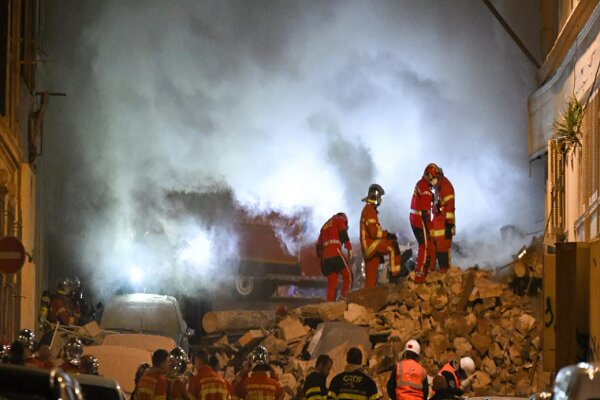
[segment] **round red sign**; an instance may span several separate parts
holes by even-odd
[[[17,272],[24,266],[25,260],[25,249],[20,240],[15,237],[9,236],[0,237],[0,272],[7,274],[11,274]]]

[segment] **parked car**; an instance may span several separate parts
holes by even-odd
[[[557,374],[552,389],[552,400],[582,400],[595,399],[599,398],[600,390],[600,364],[581,363],[561,368]]]
[[[78,382],[74,380],[67,374],[57,368],[50,370],[4,364],[0,364],[0,399],[48,400],[83,400],[82,392]]]
[[[127,398],[120,388],[119,384],[114,380],[103,377],[102,376],[85,374],[69,374],[71,378],[77,381],[81,388],[85,400],[127,400]]]
[[[127,333],[140,333],[160,335],[172,338],[178,346],[182,347],[187,352],[189,348],[189,339],[195,332],[187,326],[183,318],[177,299],[171,296],[141,293],[116,295],[109,299],[104,309],[100,323],[101,328],[105,330]]]

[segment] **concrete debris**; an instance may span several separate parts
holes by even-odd
[[[282,339],[288,341],[288,342],[307,335],[310,330],[310,328],[303,325],[301,321],[297,318],[291,317],[287,317],[279,322],[278,326],[281,330],[282,335]]]
[[[274,311],[242,310],[233,310],[229,311],[213,311],[205,313],[202,318],[202,327],[206,333],[210,333],[237,330],[245,330],[263,328],[271,328],[275,323],[276,319],[276,315]]]
[[[352,347],[360,347],[365,348],[367,352],[363,354],[365,359],[371,351],[371,344],[369,340],[369,328],[367,327],[353,325],[347,322],[339,322],[324,322],[317,327],[317,331],[307,348],[313,351],[310,353],[311,359],[315,359],[321,354],[330,354],[331,350],[337,347],[340,343],[347,342]],[[346,353],[342,358],[342,365],[345,365],[345,359]]]
[[[265,337],[265,334],[260,330],[251,330],[247,332],[246,332],[243,336],[239,338],[238,343],[239,343],[241,347],[249,347],[249,344],[253,343],[253,342],[257,344],[257,343]]]
[[[343,319],[344,313],[346,310],[346,303],[341,301],[339,302],[327,302],[300,307],[293,311],[293,314],[301,318],[306,319],[314,318],[323,320],[324,321],[334,321]]]
[[[350,303],[347,310],[344,313],[344,319],[349,322],[358,325],[369,325],[367,321],[368,320],[367,315],[369,314],[369,310],[365,307],[354,303]]]
[[[537,391],[536,378],[542,374],[535,369],[541,364],[541,328],[533,314],[530,298],[516,295],[487,271],[476,269],[464,271],[452,267],[447,274],[429,273],[425,284],[416,284],[409,279],[382,287],[356,290],[349,293],[349,302],[328,302],[300,307],[294,310],[274,327],[266,330],[251,330],[239,339],[239,352],[246,355],[259,342],[269,350],[272,363],[283,368],[279,376],[286,388],[286,396],[293,397],[302,385],[308,368],[314,366],[315,360],[320,354],[327,354],[335,361],[330,378],[344,369],[347,350],[351,347],[362,348],[367,370],[381,387],[381,392],[385,397],[385,386],[389,373],[407,340],[416,338],[421,346],[421,361],[430,376],[437,374],[440,368],[451,359],[457,360],[463,356],[470,356],[475,361],[477,372],[467,396],[501,395],[506,396],[528,395]],[[391,336],[398,338],[397,345],[386,340]],[[223,343],[232,342],[220,337],[215,341]]]

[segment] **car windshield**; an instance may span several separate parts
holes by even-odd
[[[121,296],[116,296],[109,301],[103,313],[100,326],[104,329],[125,332],[136,332],[165,335],[173,338],[177,341],[181,328],[180,323],[180,316],[173,300],[163,296],[125,295]]]

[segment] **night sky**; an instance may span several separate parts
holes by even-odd
[[[322,223],[335,212],[344,211],[350,216],[350,238],[357,241],[359,216],[368,185],[376,181],[386,189],[380,216],[384,227],[413,239],[408,220],[411,193],[428,162],[438,163],[455,186],[457,197],[457,242],[466,250],[463,258],[455,254],[454,262],[464,268],[474,264],[493,266],[506,262],[524,242],[500,240],[500,228],[510,223],[527,233],[543,230],[543,171],[530,177],[527,150],[527,97],[536,87],[534,68],[480,1],[196,1],[95,1],[65,0],[48,4],[44,49],[51,61],[43,65],[43,88],[68,95],[51,100],[44,123],[43,178],[47,261],[50,265],[50,287],[63,273],[83,276],[96,293],[106,294],[126,280],[134,267],[165,282],[171,291],[191,292],[226,273],[218,265],[236,251],[235,221],[227,220],[229,199],[256,213],[272,210],[288,215],[307,209],[311,215],[304,240],[311,245]],[[173,193],[199,196],[201,208],[191,212],[186,205],[173,200]]]

